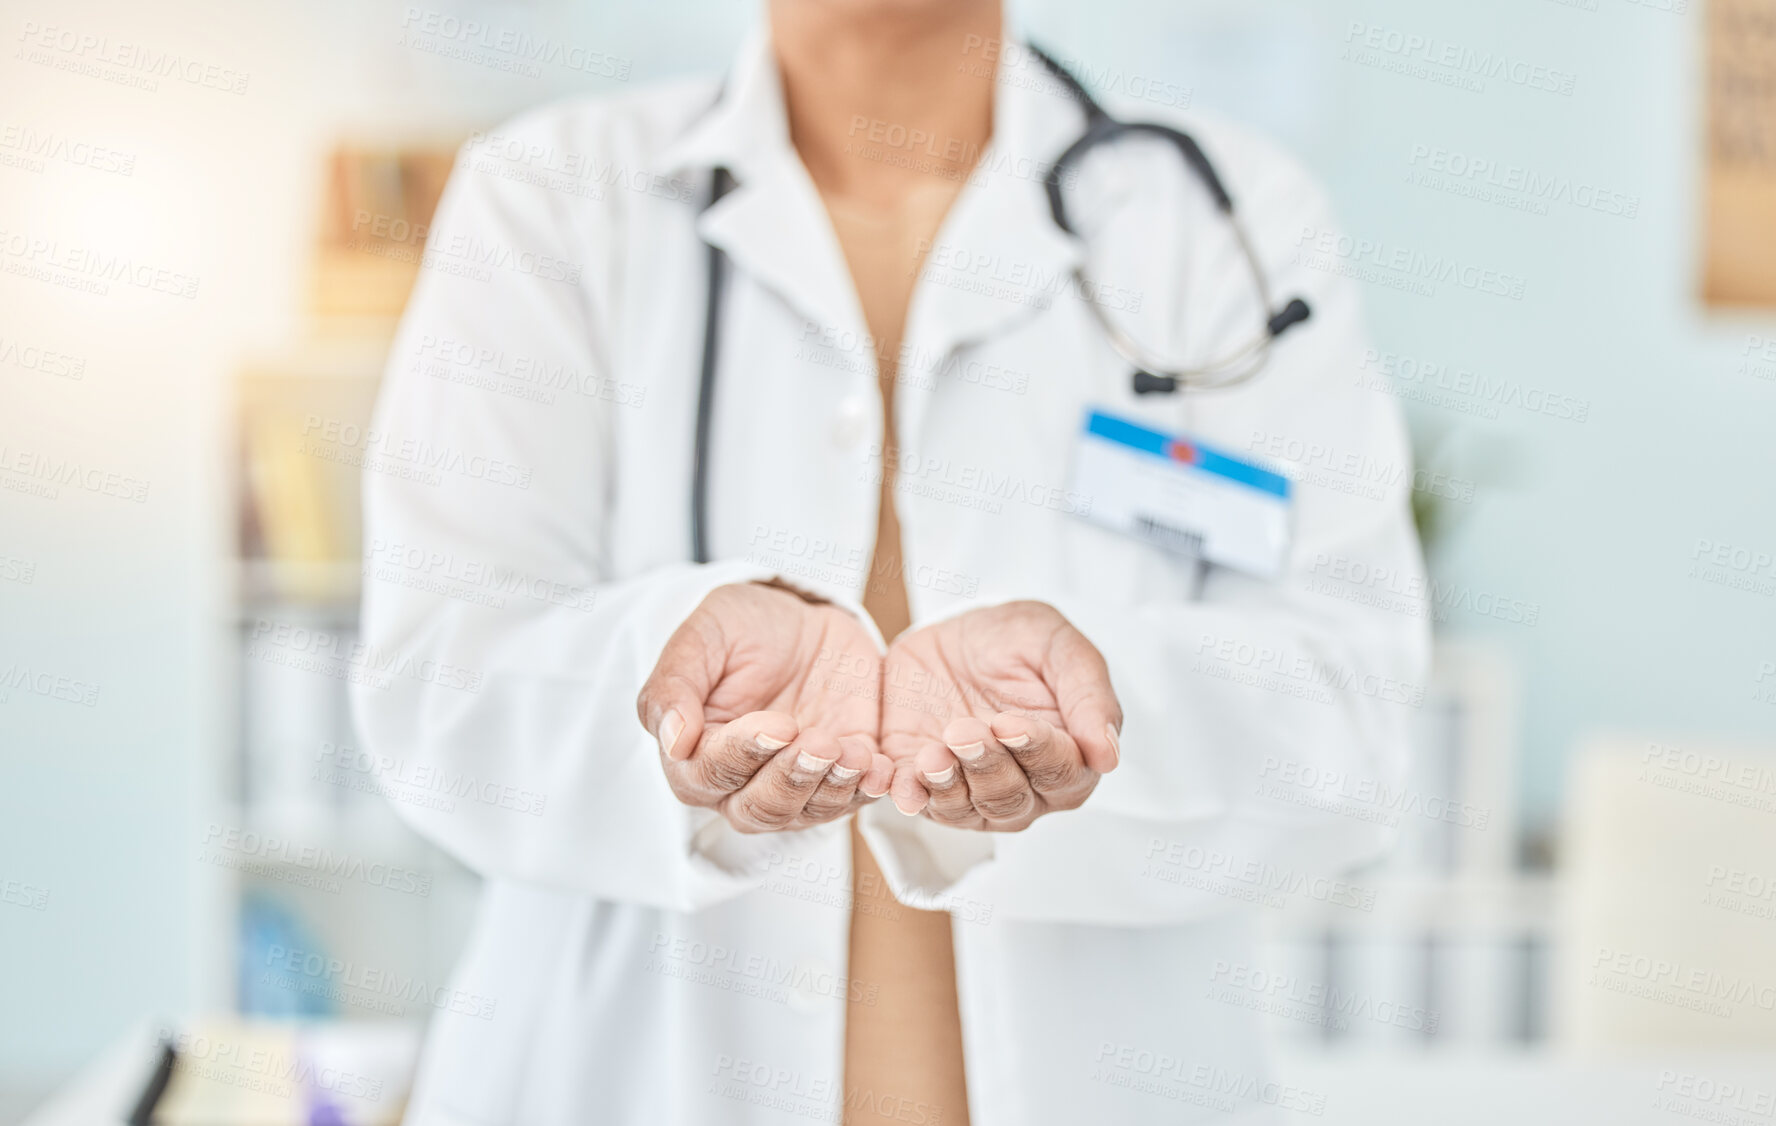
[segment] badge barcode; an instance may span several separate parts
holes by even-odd
[[[1203,535],[1199,532],[1190,531],[1164,523],[1144,514],[1136,514],[1136,526],[1145,538],[1169,550],[1198,556],[1202,553]]]

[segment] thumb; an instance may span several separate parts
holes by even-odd
[[[668,639],[654,668],[637,696],[637,714],[644,728],[658,740],[662,754],[674,762],[689,758],[700,742],[704,725],[704,706],[717,681],[725,657],[711,641],[710,633],[700,627],[698,610]]]
[[[1113,770],[1119,762],[1123,713],[1110,679],[1108,666],[1099,650],[1078,630],[1069,625],[1055,637],[1045,675],[1068,733],[1078,743],[1086,766],[1101,774]]]

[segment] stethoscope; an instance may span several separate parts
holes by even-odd
[[[1172,393],[1181,389],[1210,390],[1229,388],[1250,380],[1265,367],[1273,342],[1290,328],[1309,319],[1312,311],[1301,297],[1292,297],[1279,308],[1273,305],[1266,278],[1225,186],[1195,139],[1183,131],[1156,122],[1122,121],[1109,114],[1065,67],[1033,45],[1029,49],[1068,91],[1086,114],[1085,130],[1052,165],[1044,184],[1054,224],[1069,235],[1080,237],[1068,218],[1062,184],[1093,148],[1131,134],[1144,134],[1170,140],[1228,221],[1249,270],[1259,307],[1265,311],[1264,323],[1252,339],[1196,366],[1175,367],[1143,346],[1111,318],[1099,302],[1084,300],[1113,350],[1133,367],[1132,386],[1135,394]],[[715,378],[719,355],[719,332],[726,262],[725,252],[709,244],[704,338],[695,429],[692,488],[692,554],[697,563],[709,562],[706,519],[710,428]],[[734,185],[727,168],[717,167],[712,173],[708,207],[721,199]],[[1077,293],[1097,292],[1082,263],[1071,271]]]

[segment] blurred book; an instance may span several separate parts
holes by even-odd
[[[160,1092],[152,1104],[152,1123],[164,1126],[396,1126],[404,1112],[416,1064],[421,1032],[417,1026],[398,1022],[256,1022],[221,1017],[176,1024],[145,1022],[133,1029],[26,1119],[26,1126],[124,1126],[143,1105],[143,1096],[151,1086]],[[170,1077],[162,1089],[157,1081],[165,1044],[174,1052]]]
[[[414,1027],[397,1023],[354,1022],[306,1024],[213,1019],[195,1023],[170,1037],[178,1052],[171,1079],[153,1114],[156,1126],[394,1126],[401,1120],[417,1054],[418,1032]]]
[[[366,464],[378,464],[370,418],[387,343],[385,336],[352,341],[307,344],[248,365],[237,380],[241,469],[239,552],[245,566],[243,592],[249,602],[267,598],[317,603],[353,602],[358,589],[360,546],[360,478]]]
[[[329,159],[310,298],[312,312],[319,317],[398,317],[423,261],[428,229],[455,159],[455,146],[421,146],[382,148],[341,145]]]

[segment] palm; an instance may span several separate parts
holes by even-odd
[[[1063,722],[1058,704],[1043,676],[1041,664],[1049,649],[1045,639],[1025,623],[972,614],[920,629],[897,640],[886,658],[880,740],[883,751],[898,764],[912,759],[923,749],[939,742],[948,721],[965,716],[985,720],[1004,711],[1032,716],[1058,726]]]
[[[903,812],[920,812],[951,827],[1016,832],[1047,812],[1077,808],[1091,793],[1101,773],[1115,767],[1121,715],[1101,653],[1051,605],[1024,600],[981,608],[899,638],[886,657],[880,748],[893,769],[895,802]]]
[[[881,667],[871,638],[853,616],[830,606],[807,606],[788,594],[784,606],[795,601],[794,613],[760,613],[755,603],[720,608],[715,623],[731,644],[718,679],[705,704],[705,719],[720,724],[758,710],[788,712],[805,728],[819,728],[836,737],[859,735],[875,740],[877,719],[874,687]]]

